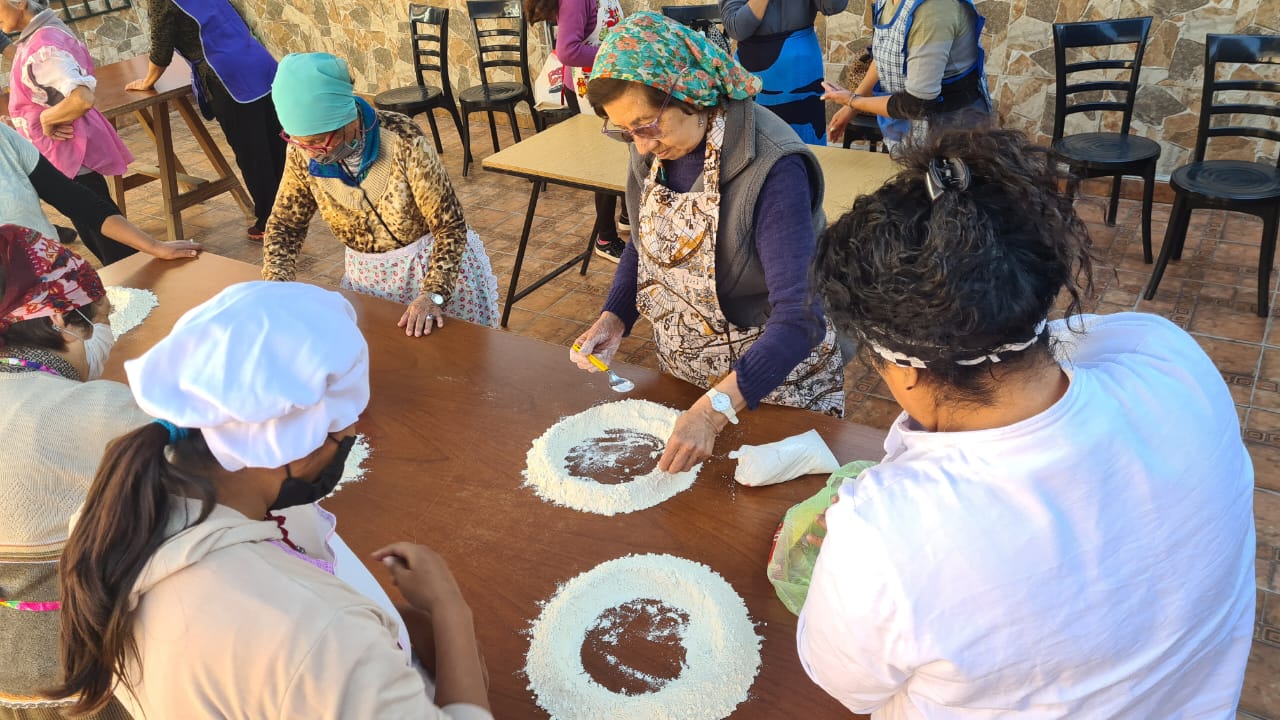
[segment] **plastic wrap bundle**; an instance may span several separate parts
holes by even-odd
[[[877,464],[873,461],[855,461],[840,468],[831,475],[825,487],[813,496],[789,509],[777,531],[767,567],[767,574],[780,600],[794,614],[798,614],[806,599],[810,581],[820,548],[806,539],[811,533],[821,537],[824,530],[816,525],[818,517],[828,509],[840,488],[846,481],[853,482],[862,471]]]
[[[808,474],[827,474],[835,471],[841,466],[816,430],[811,430],[776,442],[758,446],[744,445],[728,454],[730,458],[739,460],[734,476],[737,483],[748,486],[764,486],[779,483]]]

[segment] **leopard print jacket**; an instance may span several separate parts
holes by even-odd
[[[467,243],[467,230],[462,208],[454,193],[449,178],[429,139],[407,116],[379,111],[380,135],[379,155],[360,187],[348,187],[340,179],[313,177],[308,171],[309,158],[303,150],[289,146],[283,176],[265,232],[263,278],[269,280],[294,280],[298,256],[317,208],[337,239],[349,248],[362,253],[388,252],[412,243],[430,231],[435,241],[422,289],[423,293],[440,293],[448,303],[458,275],[460,262]],[[390,234],[368,204],[375,205]]]

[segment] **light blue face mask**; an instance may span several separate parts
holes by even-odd
[[[95,380],[101,378],[107,360],[114,345],[115,340],[113,331],[110,325],[106,323],[94,323],[78,308],[74,311],[93,326],[92,334],[87,338],[82,337],[68,328],[60,328],[61,332],[81,340],[85,349],[88,372],[87,380]]]
[[[356,137],[349,141],[341,144],[331,150],[323,156],[317,158],[317,162],[324,164],[335,164],[347,162],[353,157],[357,158],[363,154],[365,142],[365,130],[361,127]]]

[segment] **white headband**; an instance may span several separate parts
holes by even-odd
[[[995,363],[1001,362],[1000,353],[1017,352],[1027,349],[1037,341],[1047,326],[1047,318],[1042,320],[1035,326],[1033,337],[1023,342],[1005,344],[974,358],[953,361],[956,365],[967,366],[973,366],[988,361]],[[927,367],[927,363],[921,359],[888,349],[868,338],[867,343],[876,354],[898,366],[907,367],[913,367],[923,369]]]

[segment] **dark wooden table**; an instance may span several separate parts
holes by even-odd
[[[191,101],[192,93],[189,65],[177,55],[152,91],[129,91],[124,88],[128,83],[146,76],[148,69],[147,55],[96,67],[95,107],[111,120],[132,113],[156,146],[158,166],[134,164],[130,175],[112,178],[112,195],[122,213],[126,213],[125,191],[159,179],[167,233],[169,240],[183,239],[181,211],[220,194],[230,192],[247,216],[253,216],[252,203],[240,182],[201,120]],[[189,175],[174,152],[170,118],[170,102],[178,112],[218,175],[214,180]],[[0,107],[8,108],[8,97],[0,94]],[[179,185],[188,186],[184,192]]]
[[[428,338],[408,339],[395,325],[403,306],[346,292],[370,345],[372,400],[359,425],[372,447],[364,481],[348,485],[323,504],[339,517],[339,532],[360,556],[387,543],[405,539],[433,546],[449,561],[474,612],[480,643],[489,666],[494,713],[504,719],[547,717],[537,706],[521,672],[528,647],[526,631],[559,584],[605,561],[633,553],[666,553],[705,563],[726,578],[743,598],[763,638],[761,671],[733,718],[840,718],[849,714],[807,679],[795,653],[795,619],[777,599],[764,573],[774,529],[789,506],[817,492],[825,478],[814,476],[767,488],[747,489],[732,482],[734,464],[724,456],[740,444],[771,442],[815,427],[842,461],[881,457],[884,432],[800,410],[770,406],[743,415],[743,424],[727,429],[693,487],[654,508],[609,518],[552,506],[521,485],[526,453],[532,441],[560,418],[617,398],[600,374],[585,374],[568,361],[566,348],[454,320]],[[106,283],[152,289],[161,303],[141,326],[118,339],[106,376],[122,380],[121,362],[145,352],[187,310],[233,282],[259,279],[259,268],[205,253],[199,260],[163,262],[136,255],[103,270]],[[695,386],[644,368],[617,363],[619,372],[637,382],[630,396],[684,409],[702,393]],[[384,568],[368,562],[371,570],[395,597]]]

